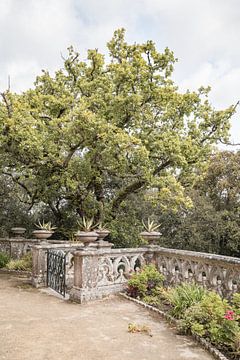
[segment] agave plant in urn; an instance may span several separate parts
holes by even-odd
[[[148,242],[148,244],[153,245],[155,244],[156,240],[158,240],[162,234],[158,231],[157,230],[161,225],[162,224],[158,224],[148,218],[147,223],[146,223],[143,221],[142,221],[145,231],[141,232],[140,235],[142,238]]]
[[[46,224],[43,220],[42,224],[39,220],[38,224],[34,224],[38,227],[38,230],[33,231],[33,233],[32,233],[36,238],[41,240],[45,240],[51,237],[54,232],[54,230],[57,228],[54,226],[52,226],[51,222],[46,222]]]
[[[79,229],[75,234],[76,240],[82,242],[86,248],[90,243],[95,242],[98,238],[98,233],[94,231],[93,230],[95,226],[94,225],[94,219],[92,218],[88,219],[84,217],[78,222],[78,225]]]
[[[101,222],[99,222],[96,226],[95,231],[98,235],[98,239],[101,240],[102,240],[109,235],[110,231],[107,229],[106,224],[105,224]]]

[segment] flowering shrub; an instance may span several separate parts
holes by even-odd
[[[233,310],[227,310],[227,311],[224,316],[225,319],[232,321],[234,320],[235,314]]]

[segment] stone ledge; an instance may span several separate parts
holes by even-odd
[[[211,262],[214,260],[217,262],[223,262],[229,264],[233,264],[240,265],[240,259],[235,257],[225,256],[221,255],[213,254],[198,252],[183,250],[159,247],[154,249],[154,252],[158,255],[162,255],[160,254],[167,255],[181,257],[194,259],[192,258],[194,258],[206,260],[210,260]]]
[[[108,297],[109,295],[116,294],[123,290],[123,286],[126,284],[115,284],[113,285],[105,286],[94,288],[79,288],[75,286],[72,287],[70,291],[70,300],[80,303],[80,304],[89,302],[90,301],[99,300],[105,297]]]

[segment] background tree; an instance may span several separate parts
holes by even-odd
[[[162,244],[166,246],[177,248],[183,248],[191,250],[210,252],[234,256],[240,256],[240,156],[240,152],[222,151],[212,156],[208,169],[202,180],[197,182],[194,188],[188,191],[188,194],[191,198],[193,206],[187,209],[183,208],[177,212],[167,212],[159,216],[163,223],[162,231],[164,235],[162,239]]]
[[[63,223],[66,213],[90,216],[95,216],[96,220],[104,216],[110,221],[114,221],[121,210],[121,206],[133,195],[153,188],[155,192],[155,201],[162,202],[170,198],[170,206],[179,205],[189,201],[184,195],[184,185],[192,183],[194,171],[202,166],[212,151],[212,145],[219,140],[226,141],[229,127],[229,119],[236,108],[232,106],[225,110],[218,111],[211,107],[207,97],[209,89],[202,88],[195,92],[180,93],[171,78],[173,65],[176,60],[172,52],[167,48],[160,54],[151,40],[141,44],[130,45],[125,41],[124,30],[116,30],[111,41],[107,44],[109,52],[109,61],[105,61],[104,56],[96,50],[89,50],[87,61],[80,61],[80,55],[71,48],[62,68],[52,76],[46,70],[37,78],[34,88],[19,95],[8,92],[3,93],[0,105],[0,144],[2,173],[23,190],[25,202],[31,210],[37,209],[39,203],[45,204],[52,210],[58,226]]]

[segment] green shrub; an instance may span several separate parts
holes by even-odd
[[[232,303],[235,308],[240,310],[240,293],[235,293],[233,296]]]
[[[240,328],[237,321],[236,322],[235,314],[227,300],[222,299],[217,293],[208,291],[200,302],[188,308],[183,315],[180,324],[181,330],[188,334],[188,332],[209,338],[212,343],[221,347],[222,348],[226,348],[230,347],[238,352]]]
[[[21,259],[13,260],[13,259],[8,262],[6,266],[7,269],[12,270],[30,271],[32,270],[32,254],[30,253],[26,253]]]
[[[140,297],[138,298],[143,298],[147,296],[156,296],[156,293],[153,292],[160,286],[162,286],[164,278],[164,276],[158,271],[154,265],[147,265],[139,272],[132,275],[132,276],[128,283],[127,292],[129,295],[135,298]]]
[[[3,252],[0,252],[0,268],[1,268],[5,267],[8,262],[9,262],[10,258],[11,257],[7,254]]]
[[[168,294],[168,298],[169,302],[172,307],[171,312],[170,310],[171,315],[177,318],[182,318],[186,310],[194,304],[195,304],[201,301],[206,293],[206,290],[199,286],[195,284],[191,284],[183,283],[182,284],[176,287],[171,289]]]

